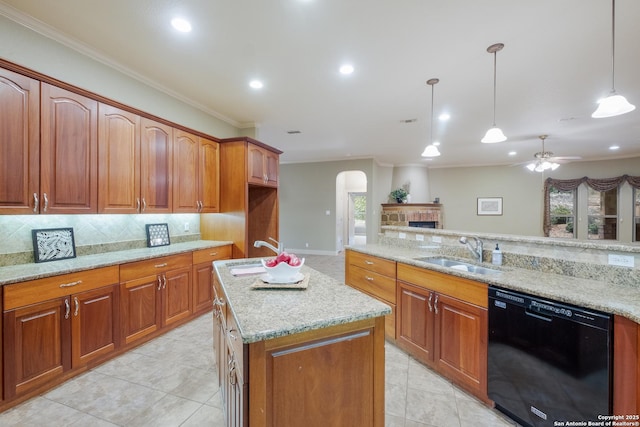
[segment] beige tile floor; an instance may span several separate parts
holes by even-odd
[[[0,426],[62,426],[91,427],[114,426],[223,426],[223,418],[212,350],[212,316],[207,314],[162,336],[71,380],[0,415]],[[457,388],[388,342],[386,348],[386,427],[441,427],[514,426],[506,418]],[[306,256],[308,266],[343,280],[344,276],[344,259],[340,256],[315,256]]]

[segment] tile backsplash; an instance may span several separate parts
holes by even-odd
[[[146,246],[146,224],[167,223],[169,228],[170,239],[173,244],[180,241],[197,240],[200,236],[200,220],[198,214],[136,214],[131,215],[0,215],[0,266],[33,262],[33,252],[32,229],[62,228],[69,227],[73,228],[77,255],[87,255],[93,253],[133,248]]]

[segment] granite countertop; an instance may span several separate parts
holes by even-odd
[[[391,307],[375,299],[309,267],[303,265],[301,273],[310,275],[307,289],[251,289],[251,285],[259,279],[260,275],[232,276],[229,269],[240,264],[259,263],[258,259],[215,261],[214,267],[227,298],[227,305],[236,320],[243,343],[250,343],[279,337],[380,316],[391,313]]]
[[[198,241],[185,242],[150,248],[142,248],[109,252],[98,254],[82,256],[76,258],[40,263],[23,264],[0,267],[0,286],[25,281],[97,268],[104,267],[159,257],[232,244],[228,241],[218,241],[196,240]]]
[[[523,292],[555,300],[623,316],[640,324],[640,293],[637,288],[603,281],[591,280],[512,267],[500,266],[484,263],[482,265],[489,268],[502,270],[497,274],[483,275],[439,266],[417,260],[414,258],[432,256],[441,256],[437,249],[410,249],[378,244],[370,244],[359,246],[349,246],[348,249],[415,266],[442,272],[456,276],[474,280],[488,284]],[[471,262],[465,258],[464,262]]]

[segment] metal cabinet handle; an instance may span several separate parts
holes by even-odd
[[[157,277],[158,281],[158,285],[157,290],[159,291],[161,289],[162,285],[162,281],[161,276],[159,276]]]
[[[374,262],[367,260],[363,261],[368,265],[373,265],[374,263]]]
[[[44,206],[44,210],[42,211],[46,212],[48,207],[48,198],[46,193],[43,193]]]
[[[76,317],[78,316],[79,306],[79,302],[77,297],[74,297],[74,302],[75,306],[74,315]]]
[[[434,301],[434,306],[435,314],[438,314],[438,305],[437,307],[438,303],[439,295],[436,295],[435,302]]]
[[[430,293],[429,296],[428,303],[429,311],[432,312],[433,310],[432,301],[433,297],[433,293]]]
[[[145,198],[142,198],[142,211],[144,212],[146,209],[146,202]]]
[[[368,281],[373,281],[374,279],[373,277],[365,276],[365,279]]]
[[[169,264],[165,262],[166,263],[157,264],[153,266],[156,268],[162,268],[167,266]]]
[[[212,252],[208,254],[211,256],[217,256],[218,254],[218,252]]]
[[[37,213],[39,206],[39,201],[37,193],[33,193],[34,205],[33,213]]]
[[[140,199],[138,198],[136,198],[136,212],[140,212]]]
[[[235,341],[237,340],[237,336],[232,333],[233,332],[237,332],[237,330],[233,328],[228,331],[228,336]]]
[[[65,307],[65,319],[69,319],[70,309],[70,304],[68,299],[66,297],[64,301]]]
[[[225,304],[224,300],[219,298],[215,298],[214,303],[215,304],[220,307],[224,306]]]
[[[162,288],[165,289],[166,287],[167,282],[166,275],[163,274],[162,276],[163,278],[163,284]]]
[[[62,288],[72,287],[78,285],[82,283],[82,280],[79,280],[77,281],[64,284],[60,284],[59,287]]]

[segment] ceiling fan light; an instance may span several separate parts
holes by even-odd
[[[619,95],[614,92],[607,97],[599,101],[598,107],[592,115],[593,118],[606,118],[624,114],[635,110],[635,106],[629,103],[623,95]]]
[[[441,155],[441,154],[436,146],[432,144],[428,144],[422,154],[422,157],[436,157]]]
[[[557,163],[551,163],[551,169],[552,171],[557,169],[560,165]]]
[[[533,162],[529,164],[525,167],[529,170],[533,172],[534,171],[536,167],[536,163],[534,162]]]
[[[496,126],[494,126],[487,131],[485,135],[481,140],[482,143],[496,143],[505,141],[507,139],[501,129]]]

